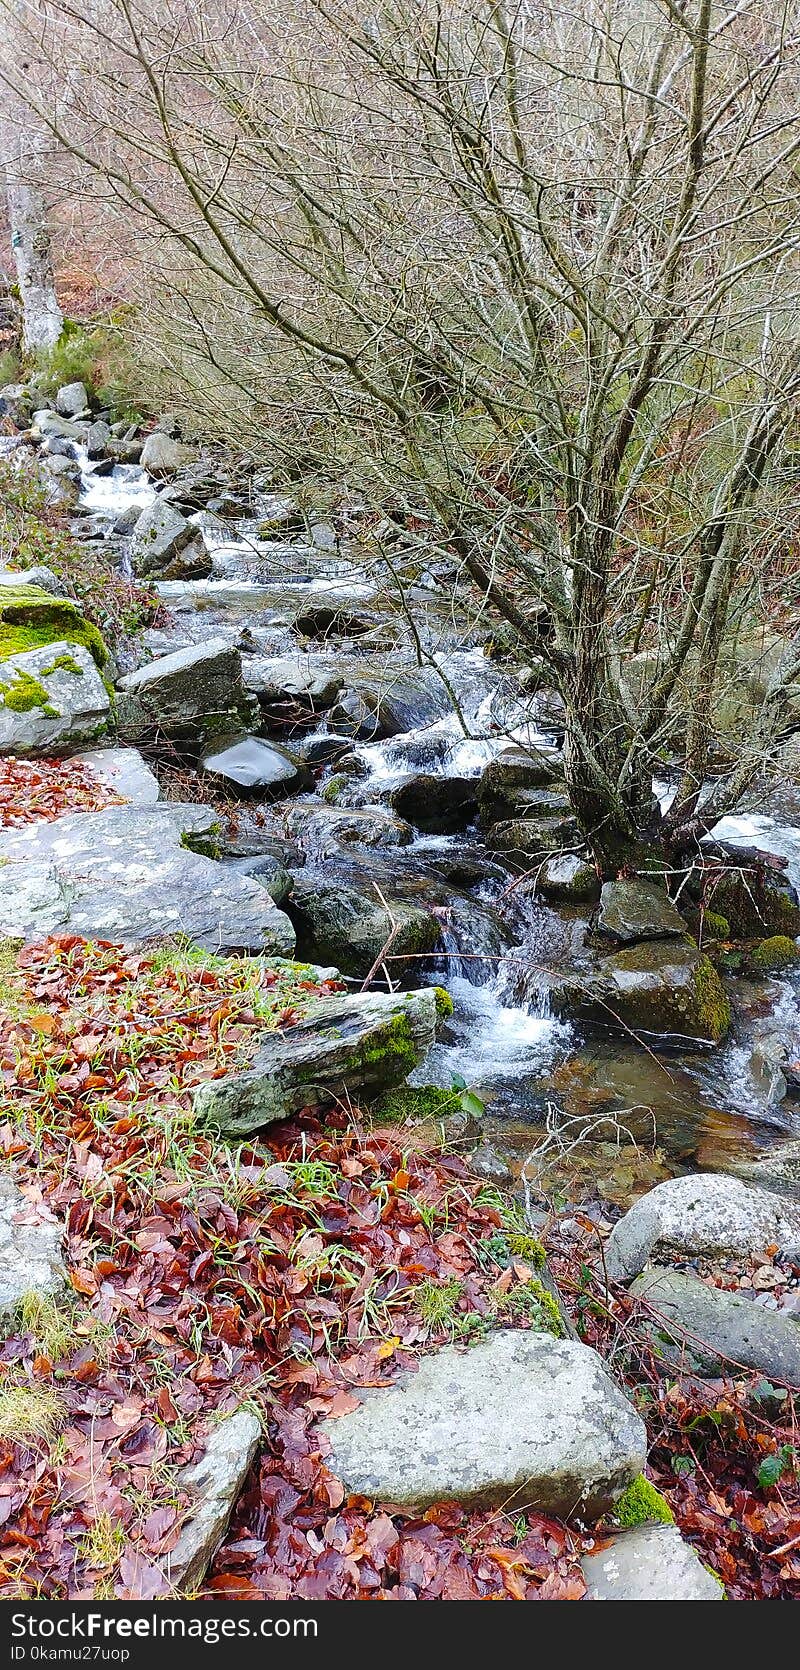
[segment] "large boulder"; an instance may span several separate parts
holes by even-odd
[[[200,757],[200,768],[207,774],[241,795],[253,794],[263,799],[296,793],[313,786],[313,777],[305,763],[280,746],[251,735],[218,739],[210,750]]]
[[[710,1173],[668,1179],[639,1199],[615,1226],[604,1249],[608,1277],[617,1282],[629,1282],[641,1272],[648,1260],[691,1259],[697,1256],[759,1255],[772,1244],[785,1251],[800,1250],[800,1207],[768,1191],[749,1187],[738,1178]]]
[[[492,851],[503,854],[508,860],[527,866],[532,861],[540,861],[550,853],[559,852],[565,847],[576,844],[580,834],[565,796],[546,790],[533,790],[528,793],[528,803],[523,815],[492,824],[485,832],[486,846]]]
[[[536,891],[544,898],[555,903],[562,902],[589,902],[596,898],[600,889],[600,883],[594,866],[587,859],[576,854],[562,854],[546,859],[536,876]]]
[[[195,449],[157,429],[145,439],[141,454],[141,465],[151,475],[158,478],[170,478],[176,475],[178,471],[193,463],[197,456]]]
[[[371,1096],[405,1078],[434,1043],[437,1020],[437,997],[433,987],[414,992],[394,994],[366,993],[336,995],[314,1002],[307,1016],[292,1027],[268,1035],[248,1069],[201,1085],[193,1096],[196,1114],[227,1134],[240,1137],[307,1108],[337,1102],[349,1094]]]
[[[169,802],[148,806],[117,806],[102,812],[70,814],[49,823],[35,823],[19,831],[0,832],[0,934],[33,942],[52,934],[70,933],[137,946],[179,933],[210,951],[249,951],[291,956],[294,948],[294,929],[261,885],[202,854],[214,848],[218,828],[214,814],[205,808]]]
[[[612,1380],[600,1358],[587,1346],[533,1331],[501,1330],[465,1352],[450,1346],[421,1360],[416,1374],[403,1374],[389,1389],[363,1392],[359,1409],[326,1424],[323,1430],[332,1450],[326,1465],[341,1479],[347,1492],[421,1511],[443,1499],[471,1507],[513,1507],[514,1503],[543,1513],[591,1521],[604,1513],[642,1470],[646,1454],[646,1432],[640,1417]]]
[[[103,734],[107,728],[111,710],[110,698],[92,655],[83,646],[63,640],[0,661],[0,753],[19,756],[54,755],[68,753]]]
[[[56,1296],[66,1285],[66,1271],[62,1259],[63,1226],[58,1223],[46,1207],[26,1198],[9,1174],[0,1175],[0,1315],[8,1315],[28,1293],[44,1297]]]
[[[211,557],[199,529],[170,504],[157,499],[143,510],[137,520],[131,537],[130,558],[135,573],[140,576],[150,575],[168,579],[205,578],[211,571]]]
[[[517,809],[525,804],[525,797],[531,790],[550,789],[558,785],[558,758],[554,751],[531,751],[515,746],[504,750],[484,768],[478,786],[478,797],[482,821],[486,825],[509,820],[520,814]]]
[[[736,1166],[737,1173],[747,1181],[758,1187],[784,1194],[800,1202],[800,1139],[795,1138],[777,1145],[753,1160],[741,1160]]]
[[[303,801],[284,813],[284,827],[309,857],[321,862],[343,848],[381,849],[407,846],[413,841],[414,833],[410,824],[380,807],[366,806],[354,808],[315,804]]]
[[[550,997],[556,1012],[594,1025],[611,1026],[690,1047],[717,1044],[726,1034],[730,1024],[730,1006],[722,981],[707,956],[693,943],[680,940],[656,940],[629,946],[602,961],[583,978],[569,976],[553,985]]]
[[[120,731],[130,740],[160,734],[177,741],[184,739],[197,742],[197,753],[202,751],[205,741],[248,728],[258,719],[258,702],[244,687],[240,652],[223,638],[213,638],[163,656],[121,679],[119,687],[118,710]]]
[[[353,686],[342,695],[331,713],[331,724],[335,729],[365,740],[395,736],[446,718],[454,710],[445,683],[431,667],[392,667],[382,663],[377,671],[366,670],[354,678]]]
[[[65,640],[71,645],[79,645],[88,650],[100,669],[107,661],[107,651],[99,630],[82,615],[76,604],[62,593],[54,592],[51,584],[33,584],[26,573],[4,575],[0,598],[0,662],[10,656]]]
[[[388,795],[389,802],[398,815],[419,830],[431,833],[449,833],[465,827],[475,815],[477,808],[477,780],[473,778],[454,777],[422,772],[408,774],[391,788]]]
[[[623,945],[644,941],[684,937],[687,932],[687,925],[662,887],[649,882],[633,878],[607,882],[602,886],[596,929],[598,935]]]
[[[791,1387],[800,1389],[800,1318],[767,1309],[745,1296],[708,1285],[696,1276],[679,1271],[655,1267],[645,1271],[633,1282],[631,1293],[646,1300],[657,1314],[658,1352],[663,1353],[665,1337],[673,1342],[672,1356],[688,1359],[693,1369],[715,1376],[730,1371],[731,1365],[752,1369]]]
[[[329,879],[322,872],[303,873],[295,878],[287,909],[296,926],[301,952],[317,962],[333,963],[346,974],[364,978],[384,948],[395,959],[434,951],[440,936],[440,922],[425,909],[395,897],[387,880],[383,901],[377,896],[337,879]],[[396,971],[401,964],[394,960],[392,967]]]
[[[18,429],[25,429],[29,426],[33,413],[33,395],[28,385],[20,383],[4,385],[0,390],[0,411],[12,421]]]
[[[594,1601],[696,1601],[721,1600],[725,1598],[724,1586],[703,1563],[694,1549],[684,1541],[675,1525],[663,1524],[644,1524],[614,1535],[610,1543],[595,1552],[584,1555],[581,1564],[587,1587],[587,1598]]]

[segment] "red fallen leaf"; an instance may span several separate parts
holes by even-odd
[[[69,1272],[69,1279],[71,1284],[76,1291],[87,1296],[93,1296],[98,1291],[98,1282],[96,1278],[90,1271],[75,1269]]]
[[[144,1600],[160,1598],[170,1595],[170,1587],[162,1571],[134,1550],[123,1554],[119,1567],[120,1581],[115,1586],[115,1596],[122,1599]]]
[[[171,1423],[178,1419],[178,1412],[172,1400],[168,1387],[162,1387],[156,1399],[156,1404],[159,1414],[164,1421]]]
[[[264,1591],[255,1586],[249,1579],[232,1573],[223,1573],[208,1579],[203,1587],[217,1594],[226,1594],[235,1596],[239,1599],[249,1599],[263,1602],[264,1596]]]

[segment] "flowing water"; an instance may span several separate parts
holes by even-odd
[[[800,1005],[793,981],[775,982],[767,1019],[737,1021],[730,1041],[715,1053],[658,1058],[631,1040],[603,1037],[586,1040],[549,1012],[547,972],[580,963],[586,923],[578,907],[551,909],[514,884],[515,876],[483,848],[477,829],[453,835],[417,835],[411,846],[369,852],[370,875],[432,902],[441,923],[440,951],[414,977],[446,983],[456,1008],[445,1034],[411,1080],[449,1087],[455,1078],[466,1081],[486,1103],[490,1121],[511,1146],[530,1143],[532,1127],[555,1100],[568,1116],[607,1112],[625,1122],[640,1141],[656,1141],[679,1162],[718,1166],[795,1127],[789,1104],[772,1105],[753,1062],[754,1039],[770,1029],[800,1054]],[[409,773],[477,779],[488,762],[513,741],[555,757],[558,738],[481,647],[462,640],[434,605],[421,614],[420,638],[428,659],[417,713],[412,691],[401,734],[351,744],[356,763],[344,803],[356,807],[385,806],[390,789]],[[176,621],[156,652],[197,640],[222,627],[244,644],[242,632],[268,653],[298,652],[291,619],[307,604],[365,612],[382,607],[383,595],[376,577],[341,554],[300,540],[263,540],[252,521],[234,530],[197,516],[214,561],[210,580],[159,583],[158,592]],[[155,489],[142,470],[127,465],[101,476],[83,459],[82,505],[109,529],[124,510],[152,503]],[[724,819],[713,835],[744,850],[755,846],[787,858],[789,879],[800,892],[800,829],[756,815]],[[304,726],[303,748],[323,747],[336,728],[325,719]],[[326,874],[352,874],[352,848],[326,857]],[[326,642],[325,657],[339,653],[351,668],[359,648],[351,641],[340,652]],[[387,686],[398,671],[397,654],[387,656]],[[414,665],[409,643],[398,659]],[[337,772],[335,760],[323,773],[322,783]]]

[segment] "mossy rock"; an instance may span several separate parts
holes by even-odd
[[[384,1093],[373,1106],[373,1116],[378,1123],[401,1124],[407,1121],[429,1121],[447,1118],[459,1109],[462,1094],[457,1090],[448,1090],[432,1085],[414,1087],[402,1085]]]
[[[98,668],[102,670],[108,659],[108,653],[99,630],[82,615],[75,604],[68,599],[57,598],[40,588],[22,583],[0,588],[0,661],[55,642],[65,641],[81,645],[90,652]],[[59,667],[67,657],[60,657]]]
[[[768,871],[764,865],[755,865],[740,872],[725,873],[714,883],[709,900],[715,912],[727,918],[732,937],[739,939],[781,936],[793,938],[800,935],[800,908],[794,903],[787,890],[774,880],[774,871]]]
[[[730,1027],[730,1004],[721,979],[710,960],[688,937],[684,940],[650,941],[628,947],[601,961],[595,974],[584,980],[567,979],[550,993],[555,1011],[606,1026],[617,1025],[635,1032],[665,1038],[684,1045],[720,1043]]]
[[[779,973],[800,963],[800,949],[794,939],[784,935],[774,935],[760,941],[749,954],[748,961],[750,969],[760,975]]]
[[[654,1523],[674,1524],[674,1516],[667,1500],[647,1478],[642,1474],[629,1485],[617,1502],[614,1509],[614,1518],[621,1527],[630,1528],[643,1524]]]

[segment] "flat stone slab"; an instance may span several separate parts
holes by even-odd
[[[364,1391],[360,1408],[323,1426],[332,1451],[326,1463],[350,1493],[364,1495],[376,1501],[423,1509],[438,1501],[455,1500],[470,1507],[523,1505],[553,1515],[591,1521],[607,1511],[644,1466],[647,1440],[643,1422],[611,1378],[599,1357],[585,1345],[530,1331],[501,1330],[467,1351],[450,1346],[421,1360],[417,1374],[405,1374],[389,1389]]]
[[[616,1534],[610,1547],[583,1557],[581,1562],[590,1600],[721,1600],[725,1598],[724,1586],[705,1567],[692,1547],[683,1540],[676,1526],[664,1524],[639,1526]]]
[[[665,1262],[671,1255],[680,1260],[702,1255],[715,1256],[758,1255],[774,1242],[781,1251],[800,1249],[800,1206],[769,1191],[750,1187],[735,1177],[705,1173],[672,1179],[658,1185],[636,1203],[615,1226],[605,1248],[605,1264],[611,1281],[630,1282],[651,1258]]]
[[[180,1473],[179,1482],[194,1500],[194,1505],[183,1527],[178,1541],[168,1558],[166,1575],[177,1590],[192,1591],[201,1583],[211,1561],[224,1536],[235,1504],[257,1452],[262,1436],[261,1424],[254,1413],[241,1408],[224,1419],[211,1433],[204,1456]]]
[[[48,824],[39,823],[18,831],[0,832],[0,856],[9,861],[0,867],[0,934],[33,942],[52,934],[71,933],[138,946],[180,933],[210,951],[245,950],[291,957],[295,943],[293,926],[259,883],[189,848],[214,846],[216,815],[208,809],[174,802],[148,806],[117,806],[98,813],[69,814]]]
[[[315,1001],[306,1017],[293,1027],[268,1035],[248,1070],[200,1085],[194,1095],[194,1112],[228,1134],[243,1135],[309,1107],[330,1104],[351,1092],[373,1094],[404,1079],[435,1041],[437,1016],[435,991],[429,988],[409,993],[344,993]]]
[[[86,751],[74,757],[76,761],[92,770],[112,792],[121,796],[126,802],[136,805],[149,805],[159,801],[160,787],[157,779],[138,751],[132,748],[109,748]]]
[[[632,1285],[631,1293],[643,1298],[671,1325],[680,1351],[686,1352],[699,1371],[716,1375],[725,1362],[760,1371],[769,1378],[800,1389],[800,1318],[765,1308],[747,1297],[711,1286],[692,1274],[654,1266],[641,1274]]]
[[[91,653],[81,645],[63,639],[7,658],[0,666],[0,753],[27,756],[69,753],[104,732],[110,712],[110,698]]]
[[[0,1315],[12,1311],[26,1294],[35,1293],[44,1296],[57,1294],[66,1284],[66,1274],[62,1257],[63,1228],[44,1206],[27,1200],[9,1174],[0,1174]]]

